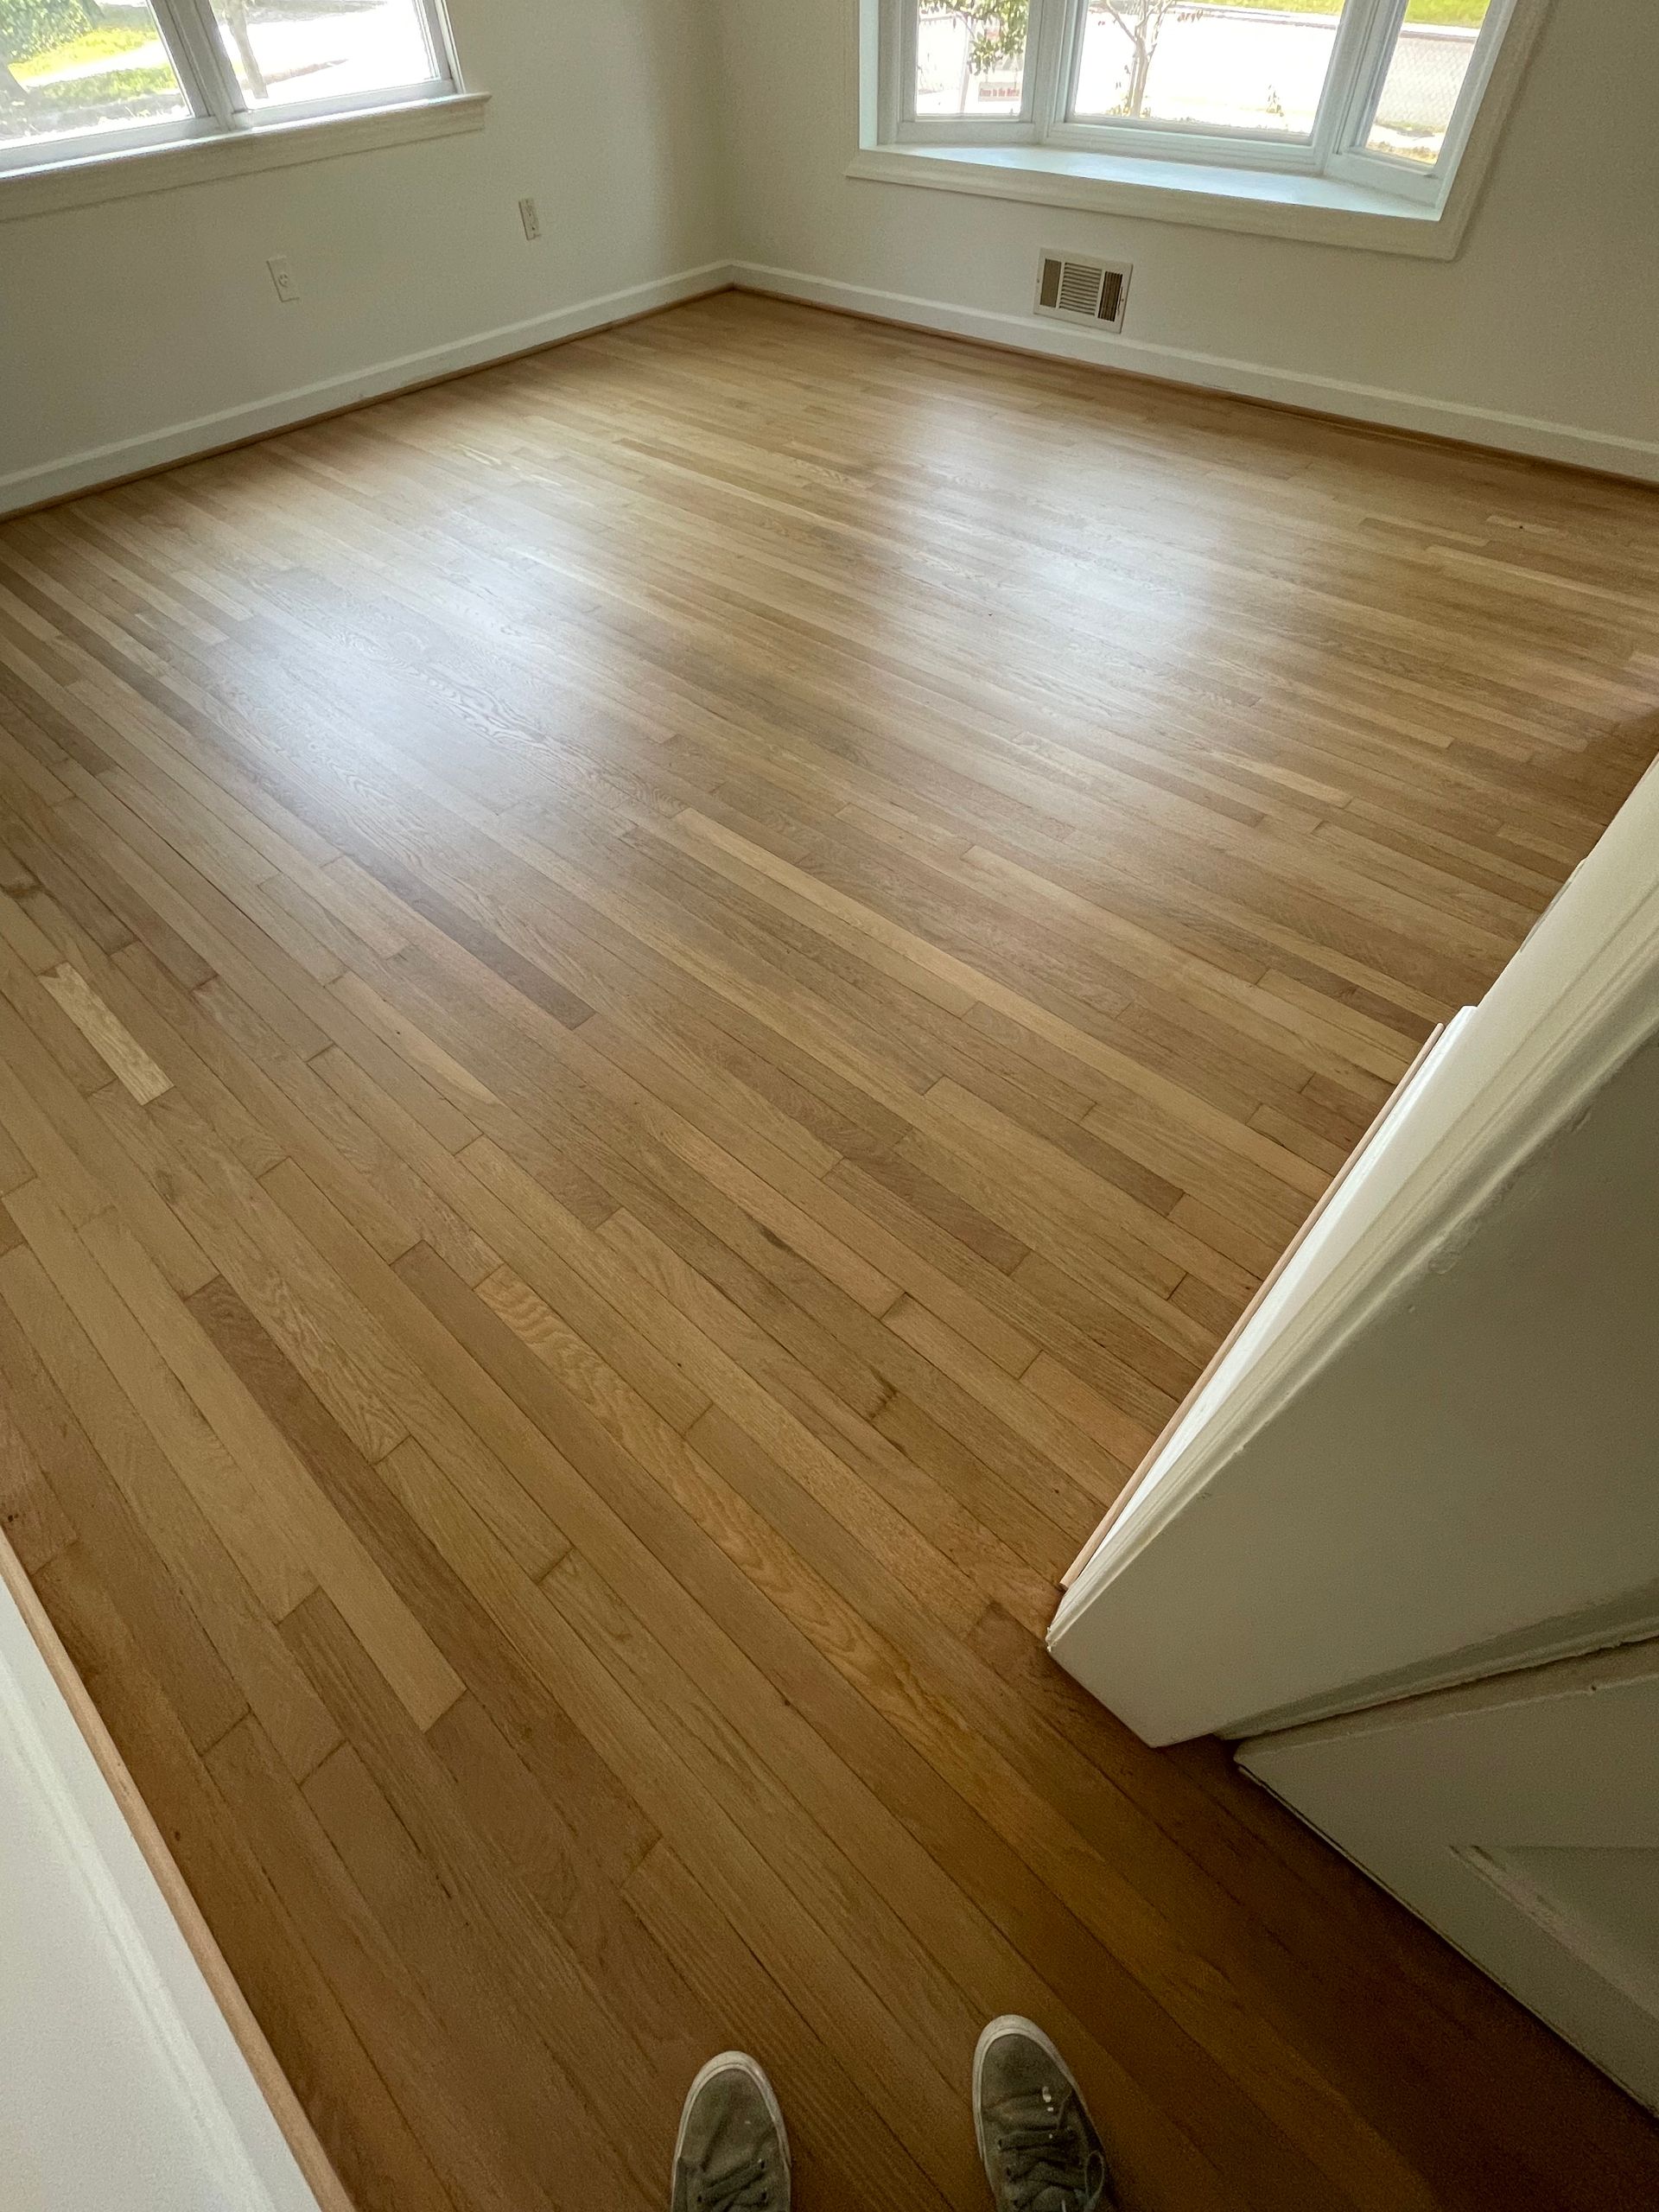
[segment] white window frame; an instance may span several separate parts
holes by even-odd
[[[436,101],[453,102],[464,92],[443,0],[413,0],[435,64],[433,74],[410,84],[357,90],[312,100],[251,105],[243,93],[214,17],[213,0],[149,0],[189,112],[150,124],[63,131],[16,145],[0,146],[0,183],[67,167],[76,169],[126,162],[127,157],[197,144],[221,144],[300,124],[404,109]]]
[[[1346,0],[1317,116],[1309,136],[1243,129],[1218,131],[1146,118],[1126,121],[1077,118],[1071,112],[1090,0],[1031,0],[1022,101],[1018,114],[1007,118],[917,117],[914,108],[917,0],[881,0],[877,125],[880,145],[937,149],[1028,146],[1063,152],[1330,179],[1433,213],[1445,205],[1507,35],[1518,16],[1540,14],[1545,0],[1491,0],[1438,157],[1433,164],[1371,151],[1365,145],[1408,0]]]

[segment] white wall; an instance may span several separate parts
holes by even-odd
[[[1252,1730],[1659,1630],[1659,1400],[1652,1383],[1659,1325],[1659,1189],[1653,1154],[1659,1107],[1659,767],[1649,772],[1494,985],[1391,1116],[1168,1442],[1064,1603],[1048,1642],[1055,1657],[1149,1742]]]
[[[1659,1428],[1652,1349],[1659,1338],[1659,1193],[1655,1190],[1653,1133],[1659,1113],[1659,1046],[1649,1046],[1607,1083],[1582,1121],[1535,1157],[1477,1218],[1452,1226],[1430,1259],[1197,1490],[1171,1521],[1079,1603],[1050,1639],[1054,1656],[1148,1741],[1274,1727],[1285,1713],[1367,1705],[1427,1681],[1465,1678],[1548,1651],[1651,1633],[1659,1609],[1659,1519],[1653,1508]]]
[[[804,295],[875,312],[914,313],[881,294],[1021,320],[1014,327],[957,322],[976,334],[1041,346],[1057,335],[1069,352],[1342,410],[1659,477],[1659,132],[1653,128],[1653,92],[1659,81],[1659,7],[1651,0],[1555,0],[1459,257],[1440,263],[846,179],[855,140],[855,0],[721,0],[734,253],[741,261],[814,280]],[[1128,257],[1136,264],[1124,343],[1077,337],[1029,318],[1037,253],[1045,245]],[[1397,395],[1391,407],[1367,399],[1368,389]],[[1183,353],[1221,358],[1222,365],[1183,360]]]
[[[12,2212],[320,2212],[308,2184],[10,1590],[0,1575],[0,2201]]]
[[[1651,87],[1659,81],[1659,10],[1648,0],[1556,0],[1462,254],[1447,264],[848,180],[843,172],[856,143],[856,0],[452,0],[465,77],[493,95],[485,130],[0,224],[0,512],[637,310],[721,280],[733,255],[746,279],[828,301],[1330,409],[1659,477],[1659,134],[1651,128]],[[1035,252],[1044,245],[1126,254],[1137,264],[1125,337],[1079,338],[1029,317]],[[289,255],[303,297],[283,308],[264,268],[272,252]],[[524,244],[515,204],[527,192],[542,202],[544,239]]]
[[[724,256],[713,47],[706,0],[452,0],[451,13],[466,82],[493,95],[483,131],[0,223],[0,509],[52,494],[76,479],[61,466],[87,455],[78,481],[91,482],[167,457],[165,433],[216,416],[175,447],[198,449],[270,427],[275,396],[297,392],[285,418],[346,404],[375,384],[375,370],[438,348],[380,386],[464,365],[454,350],[492,333],[480,357],[563,334],[537,321],[575,305],[703,267]],[[303,296],[292,307],[278,302],[264,264],[277,251],[289,255]],[[544,237],[526,244],[516,206],[526,193],[539,200]],[[613,314],[652,302],[625,299]]]
[[[1317,1726],[1262,1737],[1240,1749],[1239,1764],[1399,1899],[1656,2113],[1659,2114],[1659,1643],[1648,1643],[1383,1706]]]

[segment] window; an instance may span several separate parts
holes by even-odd
[[[889,143],[982,147],[1024,144],[1325,176],[1421,202],[1443,199],[1510,20],[1535,0],[884,0],[880,137]]]
[[[455,89],[439,0],[0,0],[0,172],[195,138],[229,136],[256,124],[411,102]]]

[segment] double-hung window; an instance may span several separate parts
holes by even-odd
[[[419,102],[457,89],[442,0],[0,0],[0,174],[204,137],[229,137],[265,125]]]
[[[1538,0],[883,0],[880,138],[889,145],[1010,149],[1018,145],[1332,179],[1416,204],[1442,202],[1512,19],[1539,9]]]

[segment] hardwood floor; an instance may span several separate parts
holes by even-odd
[[[976,2030],[998,2010],[1033,2012],[1074,2059],[1140,2212],[1608,2211],[1659,2200],[1659,2130],[1244,1782],[1216,1745],[1148,1752],[1049,1666],[1040,1644],[1059,1573],[1434,1021],[1483,991],[1659,743],[1659,500],[1639,488],[1364,433],[729,295],[0,528],[0,1497],[8,1530],[362,2212],[657,2207],[690,2071],[734,2041],[772,2069],[792,2122],[803,2207],[982,2205],[964,2087]]]

